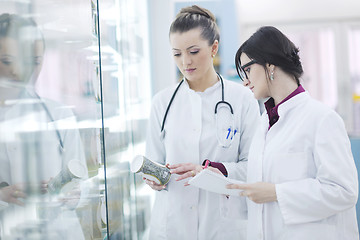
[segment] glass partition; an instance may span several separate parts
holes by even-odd
[[[105,141],[106,171],[106,183],[110,237],[117,239],[137,239],[142,237],[145,231],[150,209],[150,195],[142,190],[143,184],[142,178],[129,172],[131,161],[136,154],[142,154],[144,150],[144,144],[146,133],[146,124],[149,113],[151,96],[149,62],[147,0],[136,1],[128,0],[109,0],[99,2],[99,14],[101,61],[103,88],[104,131]]]
[[[146,120],[149,113],[150,95],[150,81],[148,51],[147,1],[113,0],[98,1],[94,0],[44,0],[22,1],[0,1],[0,173],[0,239],[140,239],[144,234],[150,209],[150,197],[140,177],[130,173],[129,166],[134,155],[143,153],[146,130]]]
[[[98,176],[103,176],[101,154],[101,118],[99,92],[100,80],[99,75],[98,38],[91,5],[89,1],[60,1],[40,0],[36,1],[2,1],[0,21],[0,57],[1,135],[0,177],[1,187],[1,239],[103,239],[102,223],[103,219],[101,203],[104,189]]]

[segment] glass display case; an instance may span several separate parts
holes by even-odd
[[[115,0],[98,1],[94,0],[36,0],[30,1],[0,1],[0,149],[0,239],[141,239],[145,233],[150,213],[151,196],[140,177],[129,172],[129,164],[135,155],[143,153],[147,119],[149,114],[151,93],[147,17],[147,1]]]

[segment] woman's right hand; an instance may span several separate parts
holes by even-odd
[[[22,206],[25,204],[17,198],[25,198],[26,196],[22,190],[16,185],[9,185],[11,186],[7,186],[0,189],[0,200],[5,202],[10,203],[16,204]]]
[[[147,185],[148,185],[153,189],[159,191],[160,191],[166,188],[166,185],[162,185],[158,184],[155,182],[151,180],[147,179],[144,176],[143,179]]]

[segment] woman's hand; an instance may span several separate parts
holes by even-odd
[[[178,164],[175,164],[167,166],[171,169],[171,173],[177,174],[180,175],[180,176],[176,178],[176,181],[178,181],[191,177],[193,177],[203,169],[203,166],[191,163],[182,163]],[[185,183],[185,187],[186,186],[190,184]]]
[[[244,196],[249,198],[252,201],[256,203],[264,203],[277,201],[277,197],[276,193],[275,184],[271,183],[263,182],[256,182],[258,183],[244,184],[231,184],[227,185],[227,188],[232,189],[238,189],[243,190],[240,194],[240,196]]]
[[[143,179],[147,185],[149,185],[153,190],[160,191],[164,189],[165,189],[166,185],[162,185],[158,184],[155,182],[144,177],[143,178]]]
[[[44,194],[48,193],[48,183],[54,178],[50,178],[47,182],[46,180],[41,181],[40,188],[41,193]]]
[[[0,200],[5,202],[10,203],[16,204],[22,206],[25,204],[17,198],[25,198],[26,196],[19,186],[15,185],[9,185],[11,186],[4,187],[0,189]]]
[[[59,202],[63,203],[68,209],[74,210],[79,203],[81,196],[81,194],[80,181],[79,181],[75,183],[74,184],[68,191],[61,192],[63,193],[60,195]]]
[[[154,181],[148,179],[144,177],[143,178],[143,179],[147,185],[149,185],[153,190],[160,191],[166,188],[166,185],[162,185],[157,183]],[[169,164],[164,165],[168,168],[169,168]]]

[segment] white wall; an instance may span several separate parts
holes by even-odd
[[[153,82],[152,87],[152,93],[153,95],[165,87],[174,84],[176,81],[176,76],[175,65],[172,58],[170,45],[168,35],[169,28],[173,18],[173,2],[169,0],[148,0],[149,11],[150,39],[150,55],[152,79]]]
[[[303,28],[303,26],[313,28],[322,25],[327,25],[344,21],[360,21],[360,0],[345,0],[341,1],[335,0],[257,0],[236,0],[238,14],[237,27],[240,28],[239,38],[242,42],[248,38],[259,26],[266,25],[273,25],[278,27],[282,26],[284,31],[288,26]]]
[[[237,0],[238,6],[239,25],[247,25],[263,23],[270,23],[272,24],[282,22],[308,22],[328,20],[336,20],[358,18],[360,17],[360,1],[358,0],[295,0]]]
[[[304,24],[311,25],[315,23],[318,24],[329,22],[349,20],[360,20],[360,0],[344,0],[340,1],[336,0],[235,0],[237,7],[237,22],[231,27],[240,29],[238,37],[242,43],[258,26],[265,25],[293,25]],[[182,2],[182,0],[148,0],[149,12],[150,34],[151,68],[153,82],[153,86],[152,90],[153,94],[167,86],[172,85],[176,80],[176,75],[175,66],[172,59],[168,37],[168,33],[169,27],[174,16],[174,4],[177,2]]]
[[[238,12],[237,27],[240,29],[239,34],[240,43],[244,41],[261,26],[266,25],[271,25],[276,27],[285,33],[305,31],[327,28],[331,28],[334,32],[335,36],[335,43],[336,47],[335,51],[337,62],[336,66],[337,92],[337,110],[344,120],[349,132],[351,132],[353,127],[353,105],[351,97],[352,93],[352,87],[348,63],[348,47],[347,31],[350,25],[360,23],[360,0],[345,0],[341,1],[331,0],[257,0],[236,0]]]
[[[259,27],[263,25],[272,25],[278,27],[281,31],[290,32],[329,27],[333,28],[336,35],[336,58],[341,59],[340,64],[336,64],[336,74],[338,93],[338,106],[341,106],[337,110],[343,118],[350,132],[353,118],[351,94],[350,74],[346,62],[348,61],[347,48],[346,28],[350,22],[360,23],[360,0],[342,0],[344,1],[327,0],[235,0],[237,11],[237,21],[233,25],[228,27],[237,29],[239,42],[241,43],[245,40]],[[175,65],[172,58],[168,38],[168,30],[174,15],[174,4],[183,0],[149,0],[150,36],[151,42],[150,46],[151,56],[151,68],[153,84],[153,94],[167,86],[174,84],[176,80],[176,76]],[[231,58],[234,56],[227,56]]]

